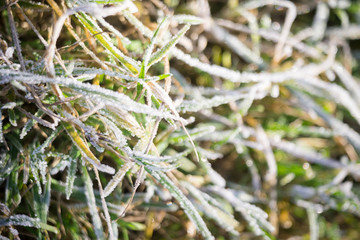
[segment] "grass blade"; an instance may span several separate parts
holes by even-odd
[[[150,67],[152,65],[158,62],[159,61],[168,54],[171,49],[176,45],[179,40],[190,28],[190,24],[186,24],[177,34],[160,49],[151,56],[148,66]]]
[[[103,31],[96,23],[91,17],[84,13],[76,13],[76,16],[86,29],[90,31],[99,42],[116,57],[124,67],[133,73],[138,73],[139,69],[138,63],[130,58],[126,56],[118,49],[112,44],[110,39],[107,34],[103,33]]]
[[[89,208],[90,214],[92,218],[92,222],[94,226],[94,231],[97,238],[98,239],[105,239],[104,232],[101,221],[96,204],[96,201],[93,189],[93,184],[86,168],[86,166],[82,166],[82,178],[85,184],[85,193],[87,201],[87,204]]]
[[[207,227],[204,221],[201,217],[198,212],[193,205],[181,191],[164,173],[160,172],[151,171],[147,170],[155,179],[167,189],[168,189],[172,196],[179,202],[181,207],[182,207],[189,218],[195,225],[203,237],[207,240],[215,239],[210,232]]]

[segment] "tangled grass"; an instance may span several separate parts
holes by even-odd
[[[359,50],[360,27],[359,2],[342,0],[311,2],[277,0],[227,1],[148,1],[114,0],[16,1],[4,0],[0,31],[0,211],[0,239],[253,239],[257,237],[268,239],[299,237],[310,239],[356,239],[360,237],[356,227],[360,215],[359,184],[360,123]]]

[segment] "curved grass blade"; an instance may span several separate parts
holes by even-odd
[[[175,184],[175,183],[170,180],[163,172],[152,171],[148,169],[146,169],[153,177],[167,189],[168,189],[172,196],[176,199],[177,199],[180,204],[181,208],[182,207],[189,218],[195,225],[196,227],[204,238],[204,239],[209,240],[215,239],[210,232],[207,227],[204,221],[201,217],[200,215],[193,205],[188,199]]]
[[[76,177],[77,163],[80,156],[80,152],[75,149],[77,148],[72,148],[70,155],[68,159],[68,168],[66,182],[66,189],[65,187],[66,194],[66,198],[68,201],[71,195],[74,184],[75,179]]]
[[[94,227],[94,231],[97,238],[98,239],[105,239],[104,232],[101,221],[96,204],[96,200],[93,189],[93,184],[86,168],[86,166],[82,166],[82,178],[85,184],[85,193],[87,201],[87,202]]]
[[[151,55],[152,52],[156,43],[158,34],[160,29],[164,23],[167,19],[166,17],[165,17],[158,26],[153,35],[151,39],[150,45],[148,47],[145,52],[139,76],[139,78],[145,79],[145,75],[149,67],[148,65]]]
[[[56,227],[45,224],[40,221],[41,220],[37,218],[33,218],[23,214],[16,214],[18,215],[13,215],[6,219],[0,219],[0,226],[9,226],[13,225],[17,226],[32,227],[39,228],[56,233],[58,233],[58,231]]]
[[[233,235],[237,236],[240,234],[234,229],[239,226],[239,222],[235,220],[233,216],[210,204],[208,200],[211,197],[199,190],[195,187],[189,183],[185,181],[182,181],[182,185],[184,185],[195,198],[199,201],[201,206],[202,206],[204,214],[215,221],[216,223],[228,232],[229,232]],[[208,199],[205,199],[205,195],[208,198]]]
[[[103,33],[102,29],[97,25],[95,21],[93,21],[91,17],[84,13],[76,13],[75,15],[84,26],[86,29],[90,31],[99,42],[117,58],[123,66],[127,68],[130,72],[134,73],[138,73],[139,67],[137,62],[130,58],[126,56],[118,49],[112,44],[110,39],[107,34]]]
[[[128,162],[124,164],[113,177],[104,189],[104,197],[106,197],[112,193],[112,192],[120,182],[121,182],[125,175],[135,164],[134,162]]]
[[[160,49],[151,56],[153,57],[150,58],[148,66],[150,67],[152,65],[158,62],[159,61],[168,54],[170,50],[174,47],[182,36],[189,30],[190,26],[190,24],[186,24],[177,34]]]
[[[66,122],[62,122],[63,125],[73,142],[80,151],[85,159],[88,161],[95,167],[100,171],[105,172],[110,174],[114,174],[115,170],[111,167],[106,165],[101,164],[100,162],[91,151],[87,145],[84,141],[80,136],[72,124]]]

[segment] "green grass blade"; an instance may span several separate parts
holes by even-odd
[[[80,152],[75,149],[77,148],[72,148],[70,155],[68,159],[69,162],[67,175],[66,182],[66,198],[68,201],[71,195],[74,184],[74,183],[76,176],[77,166],[78,160],[80,156]]]
[[[32,227],[39,228],[56,233],[58,233],[58,232],[57,228],[41,222],[40,221],[38,218],[32,218],[26,215],[22,214],[16,214],[18,215],[13,215],[6,219],[0,219],[0,226],[12,226],[10,225],[17,226]]]
[[[112,44],[110,39],[107,34],[103,33],[103,31],[96,23],[91,17],[84,13],[76,13],[75,15],[88,31],[93,34],[96,39],[112,54],[118,59],[123,66],[131,72],[134,73],[138,73],[139,69],[138,63],[132,59],[126,56],[118,49]]]
[[[167,19],[166,17],[165,17],[158,26],[153,35],[151,39],[150,45],[148,47],[145,52],[139,77],[140,78],[144,79],[145,77],[145,75],[149,67],[148,66],[149,61],[151,56],[151,54],[157,41],[157,37],[160,29]]]
[[[152,65],[158,62],[159,61],[168,54],[171,49],[176,45],[179,40],[190,28],[190,24],[186,24],[177,34],[160,49],[151,56],[153,57],[150,58],[148,66],[150,67]]]
[[[51,188],[51,178],[49,173],[46,180],[45,189],[43,195],[39,194],[39,192],[36,188],[39,186],[35,185],[34,188],[33,193],[34,199],[34,207],[36,214],[36,215],[40,220],[41,222],[45,224],[47,223],[49,207],[50,206]]]

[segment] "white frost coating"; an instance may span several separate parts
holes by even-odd
[[[98,239],[105,239],[104,234],[104,233],[100,217],[98,213],[98,209],[97,209],[95,196],[93,190],[93,185],[91,180],[88,174],[87,170],[85,166],[82,167],[82,173],[83,171],[82,177],[85,183],[85,194],[87,201],[87,203],[94,227],[94,231],[97,238]]]
[[[155,76],[147,76],[143,79],[142,79],[121,73],[113,71],[100,69],[96,68],[81,67],[78,67],[74,68],[73,74],[78,74],[78,73],[82,74],[86,73],[87,74],[105,74],[106,76],[115,77],[121,78],[129,81],[133,81],[137,82],[142,81],[156,81],[160,79],[159,77]]]
[[[235,220],[233,216],[228,214],[221,211],[221,207],[220,209],[209,204],[209,202],[203,197],[204,193],[199,190],[188,182],[182,181],[182,185],[186,187],[193,196],[197,199],[198,199],[203,209],[202,209],[205,215],[214,220],[218,223],[217,224],[223,228],[228,232],[230,232],[236,236],[240,235],[239,234],[234,228],[240,224]]]
[[[13,109],[16,105],[16,103],[14,102],[10,102],[5,104],[0,108],[3,109]]]
[[[14,47],[8,47],[5,52],[5,54],[6,58],[11,59],[13,56],[14,51]]]
[[[40,219],[36,218],[32,218],[26,215],[20,214],[16,215],[14,215],[10,216],[9,221],[9,225],[16,225],[28,227],[33,227],[40,228]]]
[[[67,162],[69,167],[68,170],[67,174],[65,191],[66,195],[66,199],[69,200],[70,196],[72,193],[74,182],[76,177],[77,163],[77,159],[69,156],[68,160]]]
[[[135,164],[134,162],[128,162],[124,164],[113,177],[104,189],[104,197],[106,197],[111,194],[118,184],[121,182],[125,175]]]
[[[184,14],[180,14],[178,15],[174,15],[171,19],[181,24],[190,23],[188,24],[194,25],[201,24],[205,22],[205,20],[204,19],[197,16]]]
[[[63,158],[57,165],[50,170],[50,174],[52,175],[56,175],[57,173],[62,171],[67,167],[69,166],[69,161],[67,161],[67,158]],[[67,157],[69,157],[68,155]]]
[[[0,69],[0,73],[9,77],[2,80],[0,80],[0,84],[4,84],[8,83],[12,80],[16,80],[21,82],[25,82],[29,84],[45,83],[49,83],[63,85],[69,87],[81,93],[89,95],[99,102],[104,102],[104,104],[117,107],[122,109],[126,111],[130,111],[138,113],[142,113],[154,116],[158,116],[163,118],[167,118],[181,121],[183,119],[172,114],[155,109],[143,104],[138,103],[134,101],[129,97],[123,94],[106,89],[99,86],[86,83],[82,83],[77,81],[70,78],[64,78],[60,77],[50,78],[45,76],[28,73],[6,69]]]
[[[206,126],[202,127],[194,128],[190,130],[189,129],[189,133],[193,139],[193,140],[197,139],[214,132],[216,129],[216,127],[211,125],[210,126]]]
[[[124,9],[123,13],[126,19],[133,25],[145,36],[149,38],[151,38],[153,36],[153,32],[148,28],[141,23],[136,17],[131,14],[132,13]]]
[[[270,239],[265,235],[265,232],[261,229],[264,228],[270,232],[274,230],[274,227],[267,221],[268,215],[261,209],[255,206],[248,203],[242,201],[231,191],[227,189],[220,187],[216,186],[212,186],[207,188],[208,189],[227,200],[235,209],[235,210],[240,212],[249,224],[253,232],[257,235],[262,236],[266,239]]]
[[[305,159],[307,161],[311,163],[317,164],[331,168],[338,168],[340,169],[345,167],[346,165],[334,159],[325,157],[319,153],[313,150],[304,148],[295,144],[291,142],[275,139],[271,139],[270,141],[272,146],[273,146],[296,157]]]
[[[10,239],[1,235],[0,236],[0,240],[10,240]]]
[[[45,149],[46,148],[50,145],[57,136],[58,132],[59,134],[60,129],[58,127],[56,130],[52,132],[50,136],[45,140],[43,144],[36,148],[32,153],[34,155],[41,153],[44,153]]]
[[[147,166],[146,167],[147,169],[152,171],[156,171],[167,172],[171,171],[179,167],[179,164],[175,164],[174,166],[174,164],[165,166],[161,166],[153,164],[152,165],[144,164],[143,163],[143,162],[136,161],[141,165]]]
[[[209,31],[211,32],[213,37],[215,37],[218,42],[222,42],[224,43],[234,52],[240,57],[250,63],[254,63],[259,66],[263,66],[264,62],[260,55],[254,52],[243,43],[243,42],[239,40],[239,38],[231,34],[225,29],[215,24],[213,24],[210,28],[209,26]]]
[[[193,58],[189,55],[176,48],[172,48],[171,52],[176,58],[189,65],[190,66],[195,67],[203,71],[215,76],[222,77],[226,76],[226,79],[228,79],[235,82],[242,78],[242,74],[240,72],[227,69],[228,68],[217,66],[219,65],[212,65],[201,62],[197,59]]]
[[[250,1],[243,5],[244,8],[248,9],[252,9],[261,7],[267,5],[277,5],[288,8],[287,14],[286,15],[284,24],[277,44],[275,48],[274,59],[277,63],[282,57],[282,51],[284,48],[284,46],[290,32],[291,27],[297,15],[297,11],[296,7],[294,3],[290,1],[280,0],[252,0],[254,1]]]
[[[145,160],[153,163],[166,162],[168,163],[177,161],[179,159],[185,156],[193,150],[190,149],[172,156],[156,156],[144,154],[140,151],[133,151],[133,157],[138,158],[142,158],[140,159]]]
[[[217,152],[213,152],[212,150],[205,149],[198,146],[197,145],[197,149],[200,154],[205,158],[211,160],[213,160],[218,159],[223,157],[223,154]]]
[[[234,101],[248,97],[248,94],[239,94],[237,95],[225,95],[215,96],[209,99],[210,98],[201,98],[200,102],[198,99],[192,100],[184,100],[180,106],[178,107],[180,111],[184,113],[187,112],[196,112],[201,110],[215,107],[219,106],[223,104],[226,104],[232,101]]]
[[[135,117],[131,114],[130,113],[118,108],[114,106],[107,106],[108,111],[106,110],[101,110],[100,113],[108,118],[113,122],[128,130],[131,134],[132,136],[136,136],[140,138],[144,138],[144,131],[142,127],[137,121]]]
[[[30,162],[30,165],[31,171],[33,175],[35,181],[38,187],[38,193],[40,194],[42,193],[41,182],[40,184],[39,169],[38,162],[41,161],[37,158],[39,158],[38,154],[37,156],[32,156],[32,158]]]
[[[161,184],[166,188],[167,188],[173,197],[177,199],[180,204],[181,208],[184,209],[184,210],[188,217],[195,225],[202,235],[206,240],[211,240],[215,239],[210,232],[207,227],[204,221],[201,217],[198,212],[193,205],[180,190],[164,173],[155,171],[149,171],[150,174]]]
[[[76,13],[76,15],[79,19],[84,18],[86,22],[87,21],[91,22],[91,24],[94,29],[97,33],[103,33],[102,36],[103,38],[106,42],[107,46],[102,42],[100,42],[104,47],[106,49],[112,48],[110,49],[115,52],[118,56],[122,57],[125,61],[133,67],[138,70],[140,69],[140,63],[137,61],[127,56],[116,47],[112,44],[112,41],[108,34],[104,32],[92,18],[84,13],[80,17],[80,15]],[[128,69],[128,68],[121,60],[120,62],[124,67]],[[119,60],[116,55],[109,51],[117,60]],[[80,23],[84,24],[81,20]],[[84,25],[85,29],[86,28],[88,27]],[[92,15],[96,16],[98,15],[94,14]],[[114,14],[109,14],[112,15]]]
[[[303,80],[299,80],[300,84],[302,82],[316,87],[322,89],[328,93],[334,101],[342,105],[348,109],[352,116],[356,119],[359,124],[360,122],[360,108],[359,103],[356,102],[349,93],[349,92],[344,89],[340,86],[336,84],[323,81],[317,78],[304,78]]]
[[[312,38],[313,41],[320,41],[324,37],[327,26],[327,22],[330,14],[330,10],[327,3],[323,2],[319,2],[317,5],[316,9],[316,13],[313,21],[312,28],[313,35]]]
[[[96,17],[96,18],[101,24],[102,25],[107,28],[110,32],[114,33],[116,36],[120,38],[123,44],[131,44],[131,41],[126,37],[125,37],[116,29],[110,24],[107,22],[101,17]]]
[[[157,50],[152,56],[149,62],[149,67],[154,64],[158,62],[170,51],[176,45],[179,40],[190,28],[190,24],[186,24],[182,29],[167,42],[165,43],[163,47]]]
[[[341,81],[344,85],[352,94],[356,100],[357,103],[360,104],[360,86],[359,82],[355,80],[353,76],[340,64],[336,62],[332,67],[332,68],[338,76]]]
[[[9,229],[12,234],[12,235],[17,236],[19,235],[19,233],[15,228],[11,227]]]
[[[225,187],[226,185],[226,180],[218,173],[212,168],[210,163],[207,161],[205,162],[204,160],[204,164],[207,170],[207,172],[212,182],[216,185],[220,187]]]
[[[325,71],[332,66],[330,63],[331,58],[323,63],[319,64],[308,65],[301,68],[293,68],[283,72],[274,73],[266,72],[257,73],[245,72],[241,73],[241,72],[228,69],[217,65],[204,63],[196,58],[194,58],[180,50],[175,47],[170,50],[174,57],[188,65],[199,69],[212,75],[227,79],[233,82],[268,82],[279,83],[283,82],[287,80],[294,80],[303,79],[307,77],[315,76]]]
[[[43,183],[45,184],[47,181],[46,177],[47,171],[48,166],[46,161],[45,160],[43,156],[42,158],[41,156],[40,161],[37,162],[37,166],[39,170],[40,174],[42,178]]]
[[[151,88],[152,93],[166,105],[174,115],[178,117],[179,116],[171,98],[170,97],[163,88],[162,88],[155,82],[151,83],[146,84]]]
[[[318,105],[311,99],[307,96],[291,88],[291,92],[298,98],[301,103],[299,106],[304,109],[308,111],[312,111],[318,115],[333,129],[335,135],[336,134],[346,137],[354,146],[357,150],[360,150],[360,135],[345,123],[328,114]]]
[[[101,164],[102,163],[97,163],[92,159],[88,157],[81,151],[84,158],[100,171],[103,172],[110,174],[114,174],[115,173],[115,169],[107,165]]]
[[[160,23],[157,28],[154,32],[153,37],[152,35],[151,41],[149,45],[145,51],[143,58],[142,72],[145,75],[149,67],[148,64],[152,53],[156,43],[157,43],[157,37],[162,26],[166,22],[167,18],[164,18]],[[142,77],[144,77],[143,75]]]
[[[107,126],[113,133],[115,137],[116,141],[116,142],[120,148],[127,146],[127,141],[121,130],[118,128],[114,122],[105,117],[100,116],[100,118]]]
[[[94,15],[98,16],[107,17],[105,16],[115,15],[124,10],[128,8],[131,13],[136,13],[138,10],[135,4],[130,0],[119,1],[115,1],[113,2],[109,1],[109,4],[112,3],[116,6],[106,7],[104,7],[104,3],[105,5],[107,1],[87,0],[71,0],[73,1],[68,1],[69,6],[70,5],[85,6],[91,4],[96,4],[97,7],[92,11],[88,11]]]

